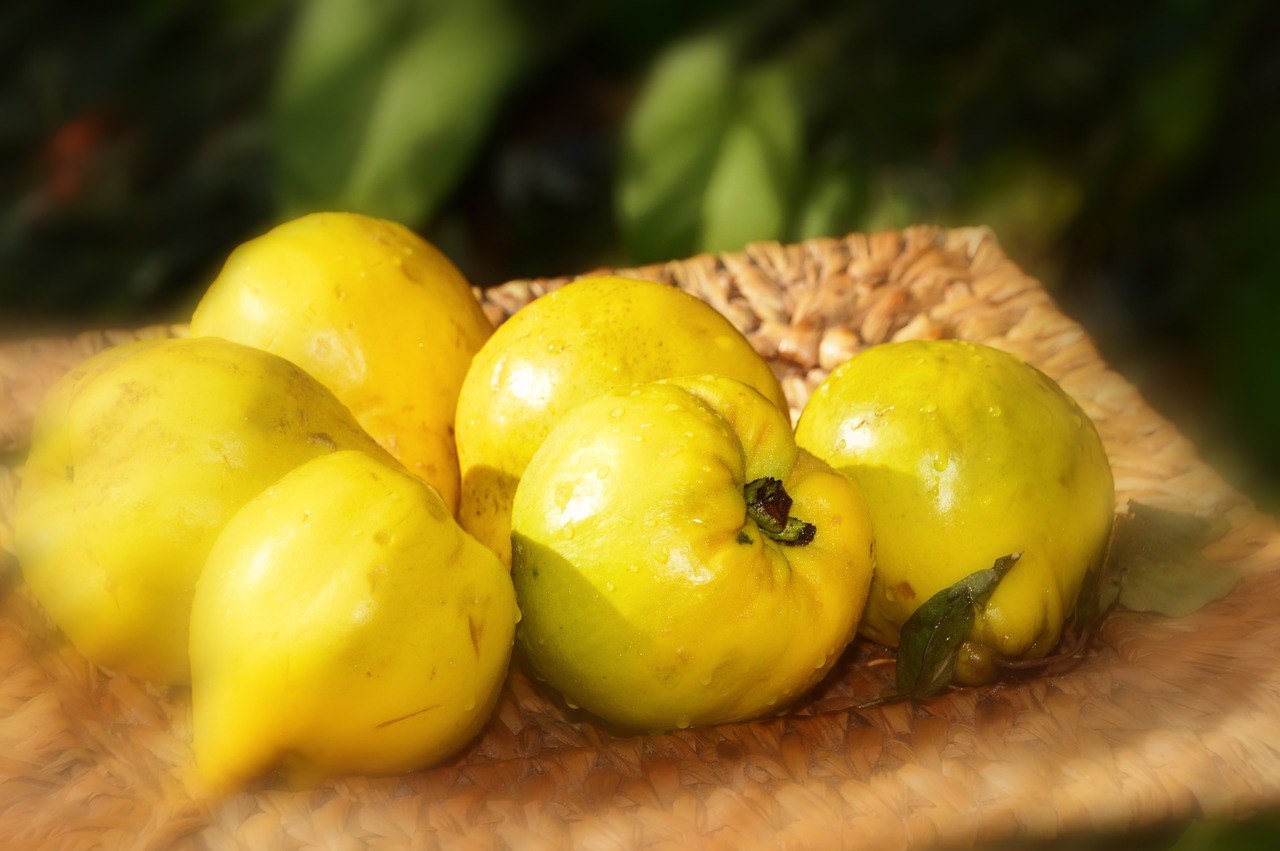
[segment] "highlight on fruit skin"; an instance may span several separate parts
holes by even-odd
[[[1091,419],[1055,381],[1015,355],[987,345],[957,340],[890,342],[868,348],[835,369],[813,393],[796,423],[797,442],[858,482],[871,508],[877,548],[877,573],[859,632],[875,641],[896,647],[900,628],[915,609],[938,592],[1012,554],[1022,554],[979,613],[958,655],[955,682],[979,685],[997,678],[1000,662],[1044,657],[1054,651],[1087,575],[1101,565],[1115,514],[1115,486],[1106,450]]]
[[[443,253],[412,230],[396,222],[348,212],[321,212],[292,219],[234,248],[195,309],[190,324],[192,336],[218,336],[267,350],[295,362],[320,380],[350,409],[362,427],[412,473],[437,488],[452,512],[457,512],[459,477],[453,423],[458,394],[472,358],[494,330],[466,278]]]
[[[456,524],[437,492],[396,465],[358,452],[336,452],[300,466],[255,497],[231,518],[215,543],[197,587],[191,614],[193,745],[201,777],[215,789],[236,790],[278,771],[292,788],[308,787],[339,775],[401,773],[431,766],[463,749],[491,717],[505,679],[519,614],[509,573],[496,557]]]

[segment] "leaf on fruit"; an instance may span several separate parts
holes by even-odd
[[[1226,522],[1161,509],[1131,502],[1128,514],[1117,516],[1108,559],[1115,563],[1118,582],[1116,604],[1131,611],[1156,613],[1170,617],[1185,617],[1229,593],[1241,579],[1240,574],[1229,567],[1212,561],[1203,555],[1203,548],[1226,532]]]
[[[1022,554],[1016,553],[999,558],[992,566],[973,573],[951,586],[936,593],[915,610],[902,626],[896,658],[896,693],[861,705],[865,708],[904,699],[923,699],[945,690],[952,683],[960,645],[972,629],[978,610],[985,606],[1001,580],[1019,560]]]

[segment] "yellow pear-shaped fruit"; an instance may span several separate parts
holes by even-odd
[[[16,546],[26,581],[54,621],[85,655],[104,666],[153,681],[182,683],[189,677],[187,638],[191,596],[209,548],[226,520],[261,489],[304,461],[345,447],[385,455],[333,395],[296,365],[264,351],[213,338],[142,341],[106,350],[74,368],[51,388],[35,418],[31,446],[15,508]]]
[[[300,466],[245,505],[219,535],[197,588],[190,621],[194,747],[201,775],[215,788],[237,788],[279,767],[292,786],[306,786],[336,775],[397,773],[428,766],[458,751],[482,728],[496,704],[507,668],[518,614],[511,577],[494,555],[459,528],[436,492],[402,470],[357,452],[338,452]]]
[[[218,336],[265,349],[297,363],[326,385],[353,413],[363,428],[415,475],[437,488],[453,513],[458,501],[458,473],[453,424],[458,394],[469,363],[493,329],[463,275],[439,250],[401,224],[351,212],[314,213],[286,222],[236,248],[195,309],[191,322],[192,336]]]
[[[725,317],[694,295],[657,282],[619,277],[597,277],[579,280],[532,301],[501,325],[474,359],[460,394],[457,415],[457,443],[462,474],[462,496],[458,517],[463,526],[510,564],[510,510],[517,482],[537,447],[551,430],[577,404],[615,386],[686,375],[721,374],[751,385],[784,413],[789,408],[779,382],[768,364]]]

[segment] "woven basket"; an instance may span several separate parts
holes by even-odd
[[[868,344],[908,338],[960,337],[1016,351],[1058,380],[1094,418],[1110,453],[1120,498],[1227,519],[1231,530],[1209,553],[1247,576],[1230,596],[1182,620],[1114,613],[1087,654],[1070,665],[985,688],[955,690],[924,702],[858,710],[855,705],[891,690],[892,666],[885,650],[856,641],[829,678],[791,714],[758,722],[654,736],[611,736],[514,669],[492,722],[462,754],[442,767],[396,779],[349,778],[302,794],[267,788],[223,798],[202,795],[192,767],[188,694],[154,688],[90,665],[51,628],[20,580],[7,519],[19,471],[0,466],[0,845],[79,848],[645,848],[950,847],[1087,830],[1117,831],[1197,816],[1239,816],[1280,801],[1280,532],[1198,458],[1193,446],[1104,364],[1083,329],[1060,313],[1044,290],[1007,259],[988,230],[919,228],[791,245],[759,244],[744,251],[628,270],[692,291],[730,317],[775,366],[796,412],[828,370]],[[0,453],[20,459],[33,408],[47,384],[88,353],[136,336],[183,334],[176,326],[0,345]],[[567,279],[512,282],[481,294],[496,322]]]

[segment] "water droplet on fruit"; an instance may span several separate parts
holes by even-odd
[[[679,729],[688,729],[691,723],[691,719],[686,715],[680,715],[675,720],[676,727]]]
[[[641,443],[644,439],[642,435],[637,434],[632,436],[632,441],[636,443]]]
[[[709,672],[700,677],[699,681],[702,686],[710,686],[712,682],[712,676]]]
[[[602,479],[606,479],[610,474],[610,468],[607,466],[602,466],[598,468],[597,473],[598,478]]]
[[[920,412],[926,414],[934,414],[937,410],[937,406],[934,402],[930,402],[925,404],[920,408]]]
[[[945,471],[949,465],[949,457],[944,454],[939,454],[934,456],[932,465],[935,470],[939,472]]]
[[[988,413],[993,417],[998,417],[1002,415],[1002,408],[998,405],[993,405],[988,408]]]
[[[562,481],[556,484],[554,498],[556,506],[563,512],[572,498],[575,488],[574,483],[567,481]]]
[[[664,411],[668,413],[674,413],[680,409],[679,405],[675,403],[667,403],[664,407]]]
[[[616,419],[622,417],[624,413],[624,407],[619,406],[612,409],[610,413],[611,417]]]
[[[547,347],[548,350],[555,353],[562,353],[565,347],[565,342],[562,340],[553,340],[548,342]]]
[[[615,591],[615,585],[610,581],[605,583],[605,587],[607,591],[611,592]]]

